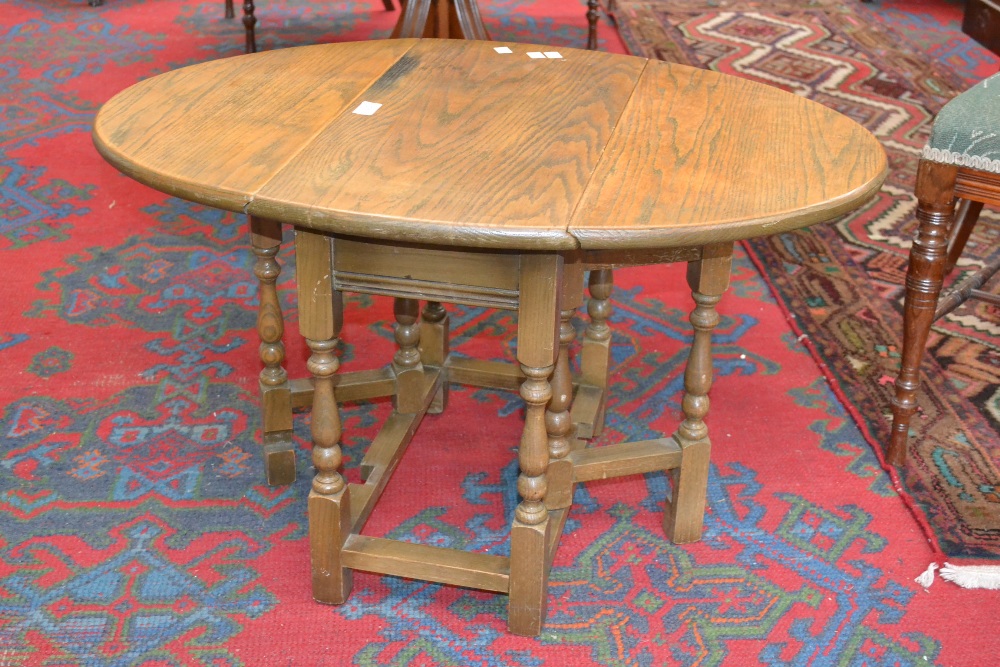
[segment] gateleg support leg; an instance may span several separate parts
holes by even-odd
[[[310,549],[314,598],[319,602],[336,604],[343,603],[351,593],[352,572],[343,565],[343,547],[350,533],[351,519],[349,488],[340,472],[342,457],[340,442],[342,427],[334,391],[334,376],[340,365],[335,351],[343,319],[342,294],[332,288],[332,253],[330,238],[298,228],[296,232],[296,273],[298,292],[300,330],[312,352],[306,365],[313,377],[314,390],[311,417],[311,432],[313,443],[312,459],[316,471],[308,501]]]
[[[582,438],[598,437],[602,432],[604,424],[609,380],[612,334],[609,319],[612,313],[611,297],[613,290],[613,272],[608,267],[590,270],[588,281],[589,299],[587,303],[589,322],[584,333],[581,355],[581,384],[600,389],[600,402],[592,418],[592,423],[580,423],[578,436]]]
[[[438,302],[431,301],[426,304],[421,314],[419,350],[422,364],[429,367],[444,368],[450,352],[449,348],[450,326],[448,314],[444,307]],[[428,414],[440,414],[446,409],[448,398],[449,383],[445,377],[428,410]]]
[[[705,246],[702,250],[702,258],[688,264],[687,278],[696,306],[689,317],[695,333],[685,371],[682,407],[684,418],[674,437],[682,451],[682,464],[671,472],[672,496],[665,510],[663,523],[666,536],[677,544],[696,541],[701,538],[704,517],[711,445],[704,420],[709,408],[708,394],[713,380],[711,336],[720,319],[715,307],[728,287],[730,278],[733,244],[730,242]]]
[[[259,282],[259,299],[257,329],[260,341],[259,356],[264,366],[259,375],[261,402],[263,450],[266,478],[269,485],[283,485],[293,483],[296,476],[295,447],[292,435],[292,415],[291,392],[286,370],[284,369],[285,351],[283,343],[284,323],[276,286],[281,267],[276,258],[282,241],[282,226],[278,222],[249,216],[251,247],[256,258],[254,272]]]
[[[396,411],[402,414],[413,414],[424,410],[424,375],[419,348],[420,334],[420,327],[417,322],[419,313],[419,302],[415,299],[395,297],[394,303],[396,351],[392,363],[392,369],[395,376],[396,390],[394,405]]]
[[[547,474],[548,486],[545,498],[546,506],[549,510],[565,509],[571,507],[574,487],[573,480],[573,466],[568,457],[577,439],[576,427],[572,417],[573,385],[569,349],[577,336],[570,320],[582,303],[583,267],[581,263],[568,261],[564,263],[560,304],[559,343],[555,367],[551,379],[552,397],[546,409],[545,418],[548,439],[549,461]]]

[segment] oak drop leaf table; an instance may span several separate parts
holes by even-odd
[[[135,85],[105,104],[95,120],[94,141],[104,157],[123,172],[164,193],[248,215],[261,293],[258,326],[261,344],[265,455],[272,483],[295,475],[290,440],[292,406],[311,406],[314,476],[308,503],[314,597],[338,604],[348,598],[355,569],[508,593],[510,631],[536,635],[544,624],[548,573],[576,483],[628,474],[669,470],[674,491],[663,516],[665,531],[677,543],[701,536],[710,448],[705,419],[712,376],[711,333],[719,318],[714,307],[728,286],[733,241],[823,222],[860,206],[878,190],[886,173],[886,157],[875,139],[855,122],[818,104],[765,85],[675,64],[590,51],[472,41],[410,39],[300,47],[226,59],[174,70]],[[511,529],[509,558],[362,536],[361,530],[424,414],[444,410],[449,382],[518,389],[527,406],[519,450],[519,502]],[[685,373],[682,423],[671,437],[587,449],[585,440],[600,430],[607,383],[608,311],[612,267],[678,261],[688,262],[687,278],[696,304],[690,319],[695,332]],[[341,324],[343,291],[393,296],[398,350],[385,370],[339,373],[335,349]],[[509,309],[517,312],[517,366],[455,358],[448,353],[447,317],[442,301]],[[288,381],[283,365],[282,320],[275,287],[282,224],[294,225],[300,331],[310,348],[310,381]],[[362,461],[362,484],[347,484],[342,476],[338,401],[392,395],[395,409]],[[571,377],[567,349],[575,334],[569,318],[582,302],[585,271],[590,271],[590,323],[582,343],[581,377]]]

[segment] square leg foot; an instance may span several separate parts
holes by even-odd
[[[291,485],[296,479],[296,457],[293,443],[289,441],[264,444],[264,461],[267,483],[271,486]]]

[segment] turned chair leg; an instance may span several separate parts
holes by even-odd
[[[711,447],[707,427],[704,420],[709,408],[709,393],[713,378],[711,336],[720,319],[715,307],[729,285],[733,243],[725,243],[704,248],[702,259],[688,264],[687,278],[696,306],[689,317],[694,330],[694,338],[685,369],[682,407],[684,419],[673,437],[683,452],[681,466],[671,470],[672,494],[665,511],[663,521],[664,530],[668,538],[675,543],[693,542],[701,538],[705,508]]]
[[[978,220],[984,206],[983,202],[961,199],[957,207],[951,232],[948,239],[947,248],[947,260],[945,269],[946,276],[956,265]]]
[[[235,16],[234,8],[234,4],[233,0],[225,0],[225,18],[230,19],[234,18]]]
[[[893,419],[887,455],[889,463],[900,466],[906,463],[908,437],[911,419],[917,408],[916,397],[920,382],[919,369],[935,314],[944,278],[948,256],[948,233],[954,218],[954,189],[957,172],[956,166],[920,160],[915,193],[918,200],[917,215],[919,226],[910,254],[905,286],[903,345],[901,355],[901,369],[895,384],[895,395],[892,401]]]
[[[260,341],[259,355],[264,367],[258,376],[261,396],[263,452],[267,482],[271,485],[291,484],[295,479],[295,447],[292,436],[292,416],[291,393],[286,370],[283,366],[285,355],[283,341],[284,323],[276,286],[281,269],[276,257],[280,249],[282,230],[280,223],[250,216],[251,247],[256,259],[254,272],[259,282],[259,299],[257,329]]]

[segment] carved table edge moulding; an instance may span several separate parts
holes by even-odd
[[[347,600],[354,569],[508,593],[508,626],[515,634],[536,635],[544,624],[548,575],[577,482],[657,471],[669,472],[673,490],[663,516],[664,531],[675,543],[701,539],[711,442],[704,422],[712,380],[711,335],[720,318],[715,307],[729,284],[733,241],[823,222],[860,206],[877,192],[886,174],[886,157],[874,137],[850,119],[803,98],[757,83],[679,65],[591,51],[524,45],[425,39],[319,45],[242,56],[180,69],[137,84],[106,103],[95,120],[94,145],[120,171],[161,191],[225,210],[248,213],[260,293],[259,321],[264,458],[271,484],[295,479],[292,409],[311,406],[314,478],[308,502],[314,597],[330,604]],[[527,406],[519,449],[519,495],[507,558],[364,536],[360,532],[424,415],[445,410],[450,382],[519,391]],[[681,422],[673,436],[588,449],[602,428],[609,370],[611,270],[617,266],[685,261],[695,306],[690,318],[694,334],[685,372]],[[394,297],[396,354],[384,370],[341,372],[335,349],[342,323],[344,290]],[[449,324],[443,301],[507,309],[517,312],[517,365],[480,361],[449,355]],[[300,331],[311,350],[308,379],[289,380],[284,369],[283,320],[276,289],[283,224],[294,225]],[[391,396],[394,409],[361,462],[362,484],[348,484],[341,473],[339,402]],[[569,319],[582,304],[586,272],[590,294],[579,375],[572,376],[568,350],[576,335]],[[245,94],[274,79],[285,82],[266,96]]]

